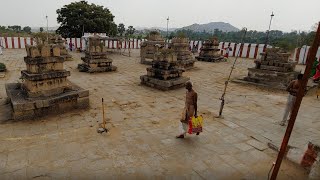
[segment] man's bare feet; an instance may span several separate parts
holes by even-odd
[[[196,135],[199,135],[201,133],[197,132]]]
[[[181,135],[176,136],[176,138],[184,138],[184,135],[183,134]]]

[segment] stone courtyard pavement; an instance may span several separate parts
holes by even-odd
[[[227,92],[223,119],[214,118],[218,112],[220,104],[219,98],[222,92],[225,80],[232,64],[232,59],[228,62],[216,63],[196,62],[196,68],[183,74],[189,76],[194,84],[194,89],[198,92],[199,114],[203,115],[205,120],[204,132],[197,136],[189,136],[185,139],[174,139],[178,132],[179,119],[184,103],[185,89],[164,92],[141,86],[139,76],[146,73],[146,65],[139,64],[138,50],[133,53],[133,57],[129,57],[113,54],[114,65],[118,67],[118,72],[95,74],[79,73],[76,68],[80,60],[80,53],[72,53],[75,60],[65,63],[65,68],[71,71],[70,81],[90,91],[90,106],[89,110],[73,111],[68,113],[32,120],[13,122],[10,118],[10,105],[6,103],[5,83],[19,81],[20,71],[26,68],[23,59],[26,50],[5,50],[4,55],[0,57],[0,62],[4,62],[9,70],[4,78],[0,78],[0,179],[159,179],[267,179],[268,172],[277,155],[275,151],[268,148],[267,143],[280,144],[286,129],[275,123],[281,120],[287,96],[285,92],[265,90],[252,86],[230,83]],[[289,145],[302,149],[310,141],[320,144],[320,101],[311,93],[304,98]],[[284,159],[279,174],[279,179],[307,179],[307,173],[303,169]],[[108,134],[99,134],[95,131],[102,118],[101,98],[105,99],[107,117],[111,120],[108,126],[111,130]],[[240,59],[237,63],[233,78],[245,76],[247,67],[253,66],[253,60]]]

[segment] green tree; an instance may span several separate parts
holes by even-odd
[[[129,26],[126,33],[126,36],[131,37],[132,37],[135,32],[135,28],[132,27],[134,26]]]
[[[121,37],[122,36],[124,35],[122,34],[126,31],[125,26],[123,23],[120,23],[118,26],[118,31]]]
[[[23,28],[23,31],[27,33],[31,33],[31,27],[27,26]]]
[[[40,32],[43,32],[44,31],[43,27],[40,27],[39,31],[40,29]]]
[[[13,26],[8,26],[8,29],[16,32],[20,32],[21,30],[21,26],[15,25]]]
[[[58,15],[57,20],[60,25],[56,32],[64,37],[81,37],[84,29],[84,32],[95,33],[93,32],[100,33],[106,33],[109,35],[116,35],[117,31],[117,27],[114,21],[114,17],[108,8],[101,6],[93,4],[89,4],[85,1],[80,1],[78,2],[73,2],[69,4],[64,6],[60,9],[56,10]]]
[[[0,24],[0,31],[2,32],[7,31],[7,30],[6,26],[1,26]]]

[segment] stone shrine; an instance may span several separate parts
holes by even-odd
[[[60,46],[60,55],[65,58],[66,61],[70,61],[72,60],[72,56],[68,53],[66,46],[65,47],[66,40],[62,39],[63,38],[59,35],[54,37],[53,37],[49,39],[49,44],[56,44],[59,48]]]
[[[27,69],[22,71],[21,72],[23,83],[10,83],[5,85],[7,94],[11,102],[13,110],[13,119],[17,120],[34,118],[50,114],[55,114],[78,108],[85,108],[89,106],[89,91],[81,88],[68,81],[66,77],[70,76],[70,71],[63,70],[63,63],[66,59],[61,56],[61,48],[57,45],[42,45],[32,46],[26,45],[27,56],[24,59]]]
[[[178,69],[178,64],[177,57],[173,51],[174,50],[166,49],[161,49],[161,50],[156,51],[154,60],[152,62],[152,67],[148,67],[147,70],[147,75],[144,75],[140,77],[141,81],[141,84],[158,89],[163,90],[169,90],[179,88],[185,86],[185,83],[190,79],[182,76],[183,70],[179,68]]]
[[[278,48],[267,48],[265,53],[261,53],[261,59],[255,61],[256,66],[253,68],[248,68],[248,76],[242,80],[259,85],[272,88],[281,89],[286,89],[287,86],[297,75],[299,73],[294,71],[297,63],[295,62],[291,62],[287,59],[289,59],[290,53],[283,52]]]
[[[88,45],[86,48],[85,55],[86,56],[81,58],[83,62],[82,64],[78,64],[78,68],[80,72],[87,72],[91,73],[96,72],[103,72],[116,71],[117,67],[112,65],[113,60],[107,57],[107,49],[105,46],[105,42],[107,39],[107,37],[102,37],[98,35],[94,35],[96,36],[89,37],[88,40]]]
[[[142,42],[141,45],[140,54],[141,60],[141,64],[144,64],[151,65],[155,55],[156,49],[155,45],[165,46],[165,44],[166,44],[164,40],[161,36],[159,32],[155,31],[151,31],[153,32],[150,32],[147,38],[147,41]],[[146,60],[149,59],[151,60]]]
[[[182,37],[176,37],[172,39],[170,46],[170,48],[174,50],[174,51],[177,56],[178,63],[179,67],[185,70],[186,70],[190,69],[194,67],[195,60],[193,58],[192,53],[189,49],[189,42],[188,38]]]
[[[223,56],[220,53],[220,49],[218,48],[219,44],[217,38],[211,38],[213,39],[209,39],[205,41],[204,41],[203,45],[199,54],[200,55],[195,58],[200,61],[214,62],[225,61]]]

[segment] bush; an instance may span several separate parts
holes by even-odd
[[[6,68],[5,64],[1,63],[0,64],[0,72],[2,72],[6,70]]]

